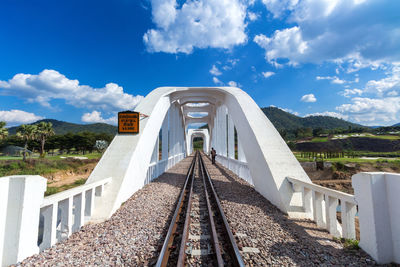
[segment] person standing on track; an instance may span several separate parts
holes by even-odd
[[[215,163],[216,154],[217,154],[215,149],[213,147],[211,150],[212,164],[216,164]]]

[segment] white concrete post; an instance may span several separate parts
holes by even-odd
[[[57,220],[58,204],[57,202],[52,205],[47,206],[41,209],[41,214],[42,214],[44,218],[43,233],[42,242],[39,247],[41,252],[45,249],[50,247],[56,243],[56,234],[57,230],[56,227]]]
[[[227,157],[227,147],[228,149],[227,140],[227,114],[226,110],[227,110],[225,106],[221,106],[221,151],[218,153],[225,157]]]
[[[232,159],[235,159],[235,148],[234,131],[234,124],[232,119],[228,113],[228,157]]]
[[[247,162],[246,159],[243,149],[241,141],[241,138],[238,134],[238,160],[242,162]]]
[[[336,237],[340,237],[341,235],[340,231],[338,229],[337,213],[338,199],[327,195],[325,195],[325,207],[326,213],[325,211],[326,217],[326,223],[327,229],[332,235]]]
[[[40,209],[40,205],[42,204],[47,180],[39,176],[9,176],[0,179],[0,241],[4,243],[0,243],[0,260],[1,266],[7,266],[18,262],[31,255],[39,252],[39,247],[37,246]]]
[[[215,150],[219,153],[218,149],[219,149],[219,116],[220,110],[218,106],[216,109],[216,113],[214,123],[214,132],[213,130],[214,139],[213,137],[214,142],[213,146]]]
[[[169,112],[168,112],[164,119],[162,126],[162,160],[168,159],[168,124]]]
[[[355,226],[355,217],[357,210],[356,205],[352,204],[354,203],[349,203],[343,200],[341,200],[341,209],[342,225],[342,229],[343,237],[349,239],[356,239]]]
[[[153,163],[158,162],[159,156],[159,137],[158,139],[157,137],[156,142],[154,146],[153,155],[152,153],[151,163]]]
[[[325,224],[323,218],[323,207],[322,203],[323,199],[323,194],[315,191],[313,191],[312,194],[312,198],[314,199],[313,204],[313,219],[319,227],[325,227]]]
[[[399,207],[400,199],[400,174],[381,173],[377,172],[375,173],[361,173],[357,174],[352,177],[352,182],[355,192],[355,196],[359,209],[360,233],[360,247],[373,257],[377,262],[381,264],[393,262],[400,263],[400,211]]]
[[[312,190],[307,188],[303,187],[302,193],[303,203],[304,212],[311,218],[312,218],[313,211],[312,196]]]

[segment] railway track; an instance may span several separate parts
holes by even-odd
[[[209,174],[206,168],[201,154],[197,151],[188,170],[185,182],[182,190],[167,234],[156,265],[158,266],[244,266],[240,253],[223,211],[221,205]]]

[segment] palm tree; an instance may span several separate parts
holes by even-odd
[[[21,125],[17,130],[17,136],[25,141],[23,156],[23,161],[27,160],[26,159],[26,153],[28,146],[28,141],[31,140],[35,139],[36,135],[36,131],[37,129],[36,125]]]
[[[5,127],[6,123],[2,121],[0,121],[0,140],[2,140],[8,136],[8,131]]]
[[[46,140],[48,137],[54,135],[54,131],[52,127],[52,123],[50,122],[43,122],[43,121],[38,124],[36,124],[37,128],[37,136],[41,144],[41,147],[40,156],[43,157],[45,156],[44,148]]]

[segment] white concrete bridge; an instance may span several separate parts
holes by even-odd
[[[46,183],[43,177],[30,176],[0,178],[0,255],[2,266],[15,263],[66,238],[88,221],[97,222],[109,219],[120,206],[138,190],[183,159],[193,151],[193,137],[203,137],[203,151],[208,152],[213,146],[218,153],[217,161],[251,184],[263,196],[283,212],[294,218],[309,218],[335,236],[355,239],[355,217],[358,209],[361,232],[361,247],[379,262],[400,262],[400,212],[394,201],[399,201],[400,175],[382,173],[358,174],[353,179],[356,195],[350,195],[313,184],[278,132],[251,97],[239,88],[229,87],[162,87],[154,90],[137,106],[136,111],[146,115],[140,122],[140,132],[136,135],[117,135],[84,185],[43,199]],[[191,129],[192,123],[203,123],[208,125],[207,129]],[[336,212],[340,206],[342,222],[338,222]]]

